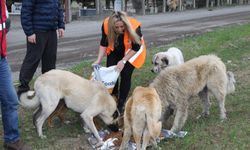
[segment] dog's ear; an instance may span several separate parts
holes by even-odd
[[[163,57],[161,60],[164,64],[169,65],[169,62],[167,57]]]
[[[153,56],[152,63],[153,64],[155,64],[156,60],[158,57],[156,54]]]

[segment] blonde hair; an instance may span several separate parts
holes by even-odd
[[[115,41],[117,40],[118,36],[115,31],[114,28],[116,22],[118,21],[122,21],[125,25],[125,27],[128,32],[129,36],[133,41],[134,42],[138,44],[141,44],[140,38],[137,34],[133,29],[131,24],[126,13],[122,11],[114,11],[110,17],[109,16],[108,25],[108,33],[107,38],[108,36],[108,42],[114,46]]]

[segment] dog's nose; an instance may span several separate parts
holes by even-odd
[[[154,73],[154,70],[152,68],[151,71],[152,72]]]

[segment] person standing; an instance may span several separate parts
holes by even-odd
[[[18,98],[24,92],[30,90],[29,83],[31,81],[41,59],[41,72],[44,73],[52,69],[55,69],[56,65],[57,45],[58,44],[57,37],[58,32],[59,37],[64,37],[64,31],[65,27],[64,20],[63,11],[60,0],[22,0],[21,18],[21,22],[23,30],[27,37],[27,52],[22,64],[19,76],[20,85],[18,87],[18,92],[17,90]]]
[[[1,0],[0,5],[0,101],[2,117],[3,129],[4,133],[3,134],[4,145],[3,145],[5,149],[10,150],[31,150],[31,148],[23,143],[20,139],[20,135],[18,129],[18,111],[17,113],[18,101],[17,96],[13,84],[10,67],[7,60],[6,54],[7,50],[6,33],[7,32],[6,25],[6,15],[7,17],[6,11],[6,7],[5,0]]]
[[[140,68],[144,63],[146,55],[146,49],[144,41],[142,36],[141,29],[141,23],[135,19],[127,16],[125,12],[121,11],[115,11],[109,17],[105,19],[102,25],[102,37],[100,42],[100,46],[97,60],[92,64],[100,64],[105,54],[107,54],[107,67],[114,65],[117,65],[116,69],[120,72],[120,85],[118,79],[112,93],[114,95],[118,97],[118,109],[122,114],[124,110],[124,106],[131,87],[131,78],[134,68]]]

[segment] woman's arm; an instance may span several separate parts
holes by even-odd
[[[97,59],[93,64],[93,65],[96,64],[100,64],[106,52],[106,47],[102,46],[100,46],[99,49],[98,58]]]
[[[100,64],[106,52],[106,49],[108,45],[106,33],[105,35],[104,31],[104,27],[102,24],[102,37],[100,42],[99,51],[97,59],[92,65],[96,64]]]

